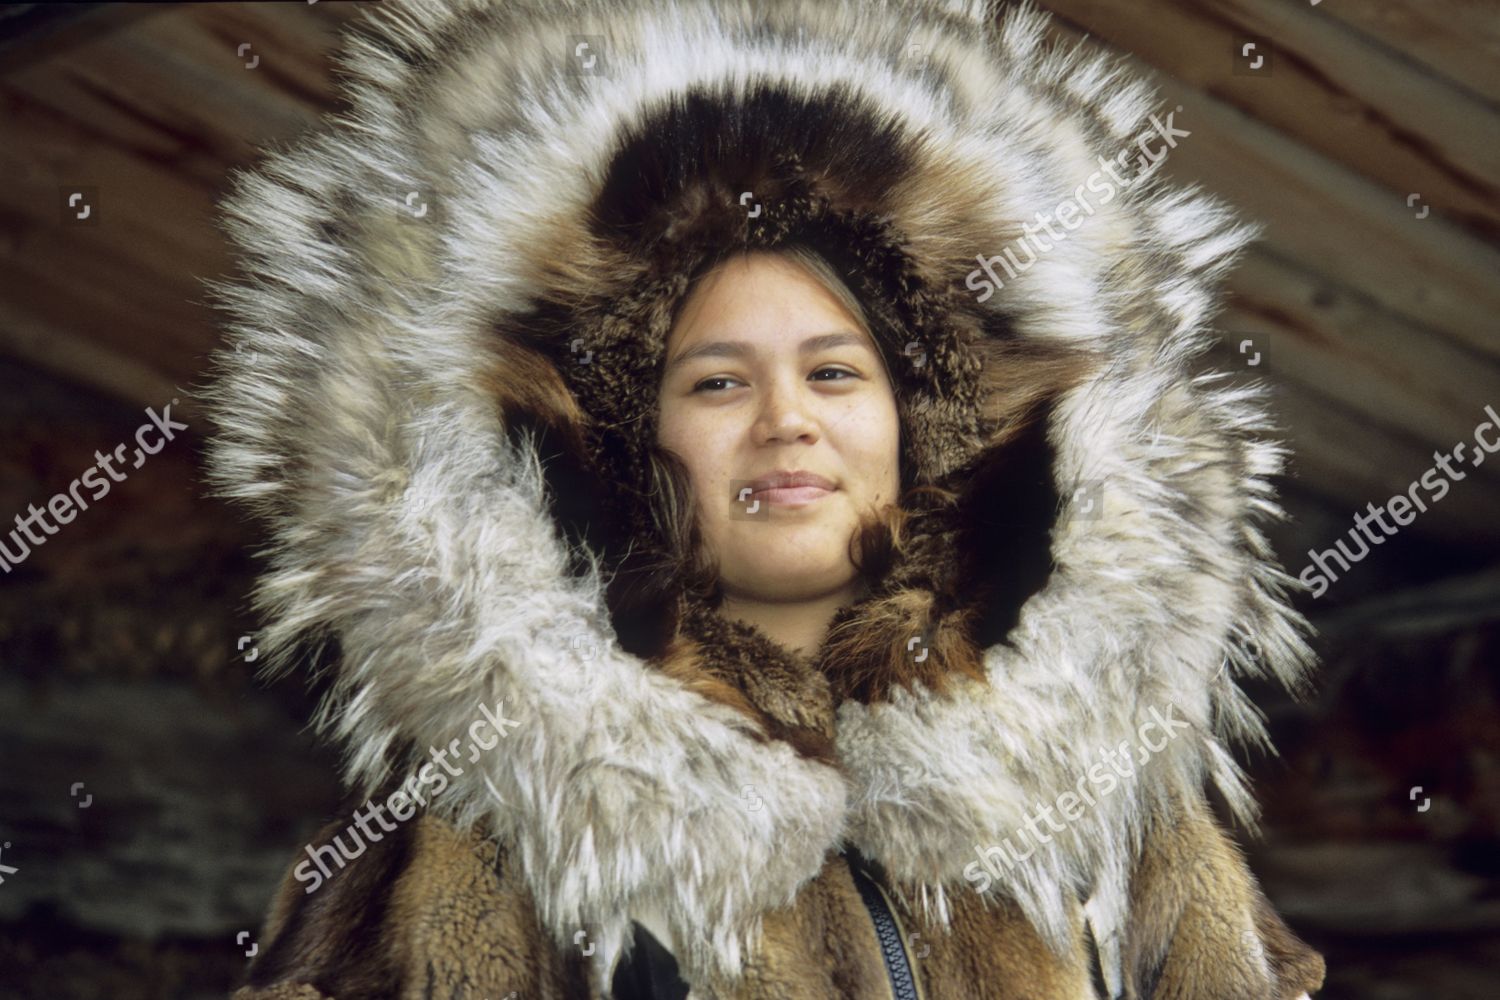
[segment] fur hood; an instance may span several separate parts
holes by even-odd
[[[345,746],[348,782],[362,795],[412,771],[498,704],[514,723],[498,748],[474,757],[428,807],[464,825],[483,822],[509,841],[546,929],[563,945],[587,928],[610,969],[638,910],[661,911],[686,969],[733,974],[767,909],[787,904],[840,845],[854,846],[939,921],[957,891],[1008,895],[1057,949],[1074,933],[1066,900],[1085,898],[1095,938],[1114,942],[1129,920],[1129,875],[1153,816],[1213,783],[1245,822],[1255,808],[1229,747],[1266,742],[1260,718],[1237,684],[1249,676],[1301,687],[1311,666],[1301,621],[1257,522],[1279,515],[1269,480],[1283,467],[1260,390],[1199,369],[1222,273],[1253,233],[1210,197],[1160,180],[1160,156],[1184,133],[1148,87],[1112,63],[1048,46],[1035,9],[959,2],[388,2],[351,30],[340,58],[349,106],[324,129],[238,176],[224,212],[244,273],[214,291],[233,321],[207,394],[218,429],[210,450],[214,485],[263,517],[270,539],[255,599],[272,668],[288,668],[306,642],[334,644],[339,665],[320,720]],[[911,481],[954,489],[959,507],[919,512],[912,551],[865,602],[841,612],[820,659],[832,710],[821,720],[756,697],[744,678],[789,655],[754,632],[680,613],[665,636],[638,630],[614,592],[650,522],[632,493],[650,420],[652,366],[691,267],[715,244],[765,245],[815,242],[864,279],[898,376]],[[1049,806],[1068,821],[1036,825]]]

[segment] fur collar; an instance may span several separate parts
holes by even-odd
[[[237,180],[223,218],[241,253],[244,277],[214,290],[234,322],[208,396],[219,428],[210,453],[215,485],[266,519],[271,543],[256,598],[272,667],[287,668],[301,639],[336,641],[341,664],[321,721],[347,748],[347,781],[370,791],[455,737],[497,700],[518,723],[500,747],[464,769],[433,808],[508,837],[547,928],[561,946],[588,930],[601,976],[612,966],[639,906],[661,908],[692,974],[734,974],[765,910],[788,902],[840,844],[851,843],[942,920],[951,894],[984,888],[1012,896],[1054,946],[1067,942],[1069,897],[1088,898],[1097,934],[1108,938],[1126,919],[1128,873],[1150,815],[1175,794],[1193,797],[1211,779],[1244,819],[1254,807],[1225,743],[1266,739],[1236,680],[1249,675],[1299,685],[1310,665],[1301,622],[1281,598],[1288,585],[1255,524],[1278,514],[1269,481],[1282,467],[1259,390],[1192,367],[1210,343],[1216,281],[1251,234],[1208,197],[1164,185],[1153,163],[1016,278],[979,299],[975,257],[996,255],[1153,127],[1154,93],[1110,64],[1044,46],[1045,19],[1028,6],[987,13],[979,3],[572,3],[392,2],[351,35],[342,57],[352,109]],[[526,342],[505,332],[515,317],[603,290],[623,301],[645,276],[644,251],[615,248],[593,226],[613,148],[669,96],[709,85],[731,98],[769,81],[813,108],[830,87],[885,133],[840,136],[814,171],[835,202],[881,217],[960,332],[939,351],[974,377],[971,403],[933,393],[920,407],[963,419],[924,443],[933,475],[970,470],[960,524],[879,593],[841,617],[818,661],[795,659],[753,630],[692,616],[661,654],[643,658],[622,647],[606,606],[607,566],[565,520],[546,461],[556,440],[578,442],[590,417],[562,374],[578,345]],[[978,877],[983,849],[1016,841],[1036,808],[1054,804],[1158,715],[1184,725],[1130,777],[1010,867]],[[1090,358],[1089,377],[1048,403],[1038,424],[1003,448],[1008,345],[1063,345]],[[964,557],[973,525],[1003,510],[1027,475],[1051,495],[1037,560],[999,548],[984,553],[992,582],[972,590],[942,568]],[[861,664],[906,656],[922,636],[910,669],[861,674]],[[636,328],[598,313],[591,328],[618,339]],[[659,299],[641,300],[642,316],[660,326]],[[599,61],[569,63],[583,42]],[[1023,564],[1042,571],[1018,590]]]

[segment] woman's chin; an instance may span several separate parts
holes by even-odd
[[[734,589],[762,600],[780,602],[792,600],[811,600],[847,586],[855,574],[854,569],[842,552],[827,560],[808,559],[805,551],[790,553],[778,560],[774,553],[761,551],[752,559],[746,559],[738,563],[744,571]]]
[[[781,553],[834,551],[838,546],[832,544],[831,539],[850,539],[858,528],[858,519],[845,511],[822,509],[820,503],[799,507],[776,507],[771,509],[769,518],[765,520],[745,520],[734,522],[742,548],[760,551],[768,549]]]

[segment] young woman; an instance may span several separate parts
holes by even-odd
[[[711,573],[721,592],[717,613],[752,625],[791,651],[810,656],[820,647],[834,613],[863,597],[867,588],[851,552],[863,521],[877,519],[899,493],[900,432],[894,385],[858,302],[825,261],[804,252],[793,256],[763,252],[735,256],[701,279],[687,298],[667,341],[658,407],[658,444],[682,461],[696,505],[693,521],[715,563]]]
[[[267,519],[271,557],[257,591],[262,649],[284,668],[308,640],[334,644],[337,666],[320,721],[346,744],[351,805],[299,850],[273,906],[241,998],[463,997],[1242,998],[1293,1000],[1321,985],[1322,961],[1279,920],[1205,800],[1211,782],[1244,820],[1254,806],[1225,743],[1265,735],[1235,679],[1250,673],[1301,685],[1311,659],[1256,519],[1276,511],[1268,481],[1280,464],[1256,390],[1195,372],[1220,274],[1247,236],[1214,201],[1164,184],[1150,90],[1085,57],[1047,50],[1039,14],[965,4],[626,3],[608,5],[382,3],[345,49],[351,111],[241,179],[225,213],[246,273],[220,290],[235,323],[211,396],[219,428],[211,463],[217,485]]]

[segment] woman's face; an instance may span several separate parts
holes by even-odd
[[[862,517],[897,498],[899,459],[899,425],[893,390],[874,343],[838,299],[794,262],[765,251],[741,254],[700,278],[684,302],[666,345],[666,364],[659,395],[659,443],[685,461],[697,500],[699,524],[709,551],[719,560],[721,585],[730,597],[780,602],[812,599],[853,587],[858,576],[848,549]],[[777,486],[777,473],[802,474],[806,484]]]

